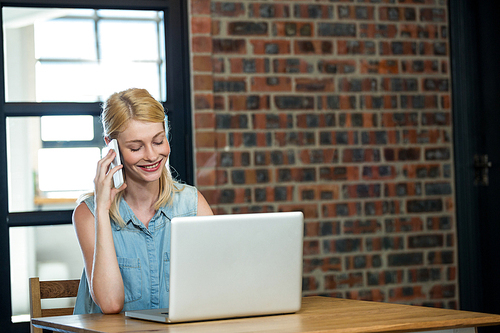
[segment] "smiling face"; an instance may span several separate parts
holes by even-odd
[[[127,122],[126,129],[118,135],[117,141],[119,145],[127,181],[142,182],[153,182],[158,180],[170,154],[170,147],[166,137],[165,131],[162,123],[139,121],[132,119]]]

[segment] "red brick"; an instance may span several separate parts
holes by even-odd
[[[289,54],[291,50],[290,49],[290,42],[286,40],[277,40],[252,39],[250,42],[252,46],[254,55],[275,54],[283,55],[285,54]]]
[[[200,186],[215,186],[216,182],[216,170],[214,169],[199,169],[196,174],[197,185]]]
[[[258,58],[254,59],[242,58],[230,58],[229,60],[231,73],[243,73],[245,72],[244,67],[244,62],[247,61],[251,61],[255,66],[255,71],[252,71],[252,73],[265,73],[269,71],[267,69],[266,71],[266,66],[265,62],[269,59]]]
[[[457,277],[457,268],[455,267],[449,267],[447,270],[447,280],[450,281],[456,281]]]
[[[318,70],[320,73],[339,74],[347,74],[355,72],[357,66],[357,62],[354,60],[322,60],[318,62]]]
[[[193,81],[194,89],[198,91],[204,90],[208,90],[212,91],[213,89],[213,77],[210,75],[194,75]]]
[[[228,184],[228,172],[225,170],[216,169],[216,185],[219,186],[223,185]]]
[[[323,272],[342,271],[342,262],[340,257],[327,257],[316,260],[306,259],[304,261],[304,273],[311,273],[317,269],[321,270]]]
[[[253,121],[255,130],[256,129],[265,129],[269,128],[268,126],[269,114],[259,113],[253,115]],[[277,115],[277,125],[281,128],[287,128],[288,126],[288,115],[283,113],[281,113]]]
[[[283,59],[282,57],[278,59],[273,59],[272,64],[274,73],[284,73],[288,74],[295,73],[310,73],[312,70],[312,64],[308,62],[304,59],[292,58]]]
[[[220,36],[221,32],[221,24],[220,20],[216,20],[214,18],[211,22],[211,35],[214,37]]]
[[[290,17],[290,6],[287,4],[280,4],[272,3],[274,4],[261,3],[263,4],[257,3],[251,3],[248,7],[248,13],[249,17],[257,17],[255,18],[263,17],[261,14],[261,10],[268,15],[265,15],[266,18],[270,17],[275,18],[283,18]]]
[[[353,290],[346,292],[346,298],[351,299],[361,300],[368,301],[374,301],[378,302],[385,301],[385,296],[383,291],[379,289],[373,289],[371,290]]]
[[[372,6],[339,6],[338,9],[338,18],[341,19],[356,20],[354,19],[363,20],[373,20],[374,18],[374,7]],[[357,12],[362,10],[364,10],[365,15],[361,16]]]
[[[420,17],[421,21],[428,22],[446,22],[447,20],[447,14],[446,9],[442,8],[421,8],[420,11]],[[425,1],[429,4],[430,0]]]
[[[225,147],[227,146],[225,133],[215,132],[197,132],[195,138],[196,138],[195,142],[195,146],[198,148],[206,148]]]
[[[229,109],[234,111],[253,110],[269,110],[269,96],[265,95],[250,95],[252,96],[244,95],[230,95],[229,98]]]
[[[302,92],[331,92],[335,91],[334,81],[330,78],[323,79],[301,78],[295,78],[295,91]]]
[[[214,95],[213,96],[213,106],[214,110],[225,110],[226,108],[226,96]]]
[[[245,5],[241,3],[234,2],[231,4],[235,5],[231,7],[227,6],[223,6],[223,1],[218,2],[212,1],[212,15],[216,16],[225,17],[235,17],[244,16],[246,12],[245,9]]]
[[[278,206],[278,211],[282,212],[297,211],[301,211],[304,215],[305,219],[313,219],[318,217],[318,209],[317,205],[313,204],[283,204]]]
[[[383,21],[387,20],[398,21],[415,21],[416,17],[416,13],[415,9],[411,7],[395,6],[389,7],[379,7],[379,19]]]
[[[201,148],[215,147],[216,145],[216,137],[214,132],[197,132],[195,136],[196,137],[195,142],[196,147]]]
[[[213,58],[208,63],[209,65],[211,61],[211,69],[213,72],[214,73],[224,73],[225,71],[225,60],[222,58]]]
[[[243,39],[222,39],[218,38],[212,40],[212,45],[214,54],[246,54],[246,41]]]
[[[451,96],[449,95],[442,95],[441,98],[441,108],[446,110],[450,110],[451,108]]]
[[[316,5],[313,7],[317,10],[313,13],[312,14],[311,7],[311,6],[307,4],[298,4],[294,10],[295,16],[295,17],[302,18],[315,18],[330,19],[332,18],[332,14],[333,6],[329,5]]]
[[[279,37],[285,37],[300,36],[302,37],[307,36],[311,36],[311,37],[315,36],[314,25],[312,22],[304,22],[289,21],[285,22],[273,22],[273,35]]]
[[[275,92],[290,91],[292,90],[292,85],[290,77],[252,77],[251,82],[251,91],[260,92],[264,92],[271,91]]]
[[[372,73],[381,74],[399,74],[399,61],[395,59],[394,60],[385,59],[381,60],[360,60],[360,70],[362,74]]]
[[[208,53],[212,52],[212,39],[211,37],[203,36],[194,36],[196,37],[192,37],[192,52],[197,53]]]
[[[329,54],[333,54],[333,45],[331,41],[319,40],[298,40],[294,42],[294,53],[299,55],[310,54],[322,55]]]
[[[402,60],[402,72],[405,73],[418,74],[416,73],[425,74],[432,74],[439,73],[439,69],[438,62],[434,60]]]
[[[393,38],[397,37],[398,31],[397,25],[393,24],[389,24],[385,25],[370,23],[372,24],[361,24],[359,33],[361,37],[366,38]]]
[[[196,154],[196,164],[197,168],[211,168],[216,167],[217,163],[217,153],[215,152],[206,152],[198,151]]]
[[[211,56],[205,55],[195,55],[194,54],[192,63],[193,65],[193,71],[210,72],[212,71],[212,63],[211,65],[212,60]]]
[[[395,55],[408,56],[412,56],[417,54],[417,42],[404,41],[392,42],[386,41],[382,41],[379,45],[380,50],[379,51],[380,55]],[[395,50],[399,50],[396,53]]]
[[[193,0],[190,2],[191,6],[191,14],[194,15],[210,15],[211,13],[211,0]]]
[[[420,195],[422,194],[418,192],[418,190],[422,191],[421,187],[421,183],[409,182],[405,182],[407,183],[385,183],[384,186],[384,193],[385,197],[396,197],[404,195],[400,193],[398,193],[398,187],[404,186],[405,192],[404,196],[413,196]]]
[[[391,165],[392,166],[364,166],[363,169],[363,174],[362,179],[369,180],[382,180],[393,179],[397,177],[398,173],[395,167]],[[382,175],[381,174],[381,168],[385,168],[384,169],[386,173]]]
[[[219,209],[214,207],[216,206],[215,205],[219,204],[219,198],[220,192],[219,190],[211,189],[203,188],[205,189],[200,189],[200,191],[203,195],[209,204],[210,205],[212,206],[212,210],[214,211],[214,214],[218,214],[215,212]],[[199,183],[198,186],[200,186]]]
[[[335,149],[316,149],[312,150],[310,149],[300,150],[299,155],[300,160],[303,164],[307,164],[328,163],[326,164],[335,163],[338,161],[338,151]]]
[[[191,30],[192,34],[207,34],[211,32],[211,19],[212,18],[203,16],[197,17],[196,16],[191,19]]]
[[[344,222],[343,226],[343,234],[371,234],[380,233],[382,230],[382,225],[376,220],[370,220],[364,221],[356,220],[349,223]]]
[[[313,291],[318,289],[319,287],[319,282],[312,276],[308,276],[310,277],[304,277],[303,280],[302,287],[303,285],[303,290],[308,291]]]
[[[347,275],[337,275],[339,276],[331,275],[325,275],[325,290],[336,289],[360,287],[363,286],[363,275],[360,273],[350,273]]]
[[[421,299],[426,299],[426,295],[423,292],[421,286],[413,286],[411,287],[398,287],[391,289],[389,299],[390,302],[413,301]]]
[[[353,181],[359,179],[359,167],[355,166],[349,166],[345,167],[322,167],[320,170],[320,181],[340,181],[344,180]]]
[[[214,98],[213,94],[195,94],[194,97],[194,106],[195,110],[200,110],[213,109],[214,103]]]
[[[370,41],[348,40],[337,40],[337,51],[338,55],[375,55],[376,50],[375,49],[375,42]]]
[[[215,117],[214,113],[210,112],[211,113],[196,113],[194,117],[195,119],[195,127],[196,129],[207,128],[215,128]]]
[[[338,213],[337,207],[340,203],[330,203],[328,204],[323,204],[322,207],[322,216],[325,217],[336,217],[338,216],[337,211]],[[347,208],[347,215],[341,215],[344,216],[356,216],[358,213],[357,207],[355,202],[346,202],[348,203],[343,203]]]
[[[430,25],[405,24],[404,24],[400,26],[400,32],[401,36],[413,38],[418,38],[435,39],[439,38],[439,29],[437,25],[430,24]]]
[[[429,292],[431,300],[432,299],[453,298],[456,297],[456,289],[455,285],[435,285],[437,286],[433,286],[431,290]]]

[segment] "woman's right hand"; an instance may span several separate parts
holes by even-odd
[[[97,163],[97,169],[94,181],[95,204],[97,209],[101,210],[103,209],[109,211],[112,203],[117,193],[124,190],[127,186],[125,182],[120,188],[116,189],[113,182],[113,174],[123,167],[123,165],[116,166],[110,169],[111,164],[117,153],[110,149],[107,154]]]

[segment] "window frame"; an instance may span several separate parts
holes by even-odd
[[[153,10],[164,12],[164,28],[166,64],[166,101],[162,104],[168,111],[170,124],[176,124],[170,128],[171,145],[175,146],[171,153],[170,161],[178,173],[178,178],[189,184],[193,184],[194,180],[192,137],[192,127],[190,93],[189,53],[187,3],[182,0],[143,0],[139,2],[134,0],[12,0],[8,1],[0,0],[0,8],[7,7],[83,8],[104,9]],[[0,179],[0,251],[0,300],[0,326],[12,332],[23,332],[29,330],[29,323],[12,323],[9,235],[10,227],[70,224],[72,211],[68,210],[8,213],[8,187],[6,121],[8,117],[19,117],[53,115],[85,115],[100,116],[101,102],[84,103],[62,102],[35,103],[27,102],[5,102],[5,82],[3,37],[3,28],[0,32]],[[0,10],[0,21],[3,15]]]

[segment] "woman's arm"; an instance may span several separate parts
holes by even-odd
[[[197,211],[197,215],[203,216],[204,215],[213,215],[213,212],[208,203],[202,194],[198,190],[198,198]]]
[[[124,301],[124,287],[116,256],[112,234],[109,212],[112,202],[118,190],[111,187],[112,181],[112,175],[120,166],[106,172],[115,153],[110,153],[99,162],[97,173],[94,180],[95,188],[95,217],[90,211],[85,203],[81,203],[75,210],[73,214],[73,223],[82,252],[91,295],[94,301],[104,313],[118,313],[123,309]],[[123,185],[119,190],[123,190],[127,185]]]

